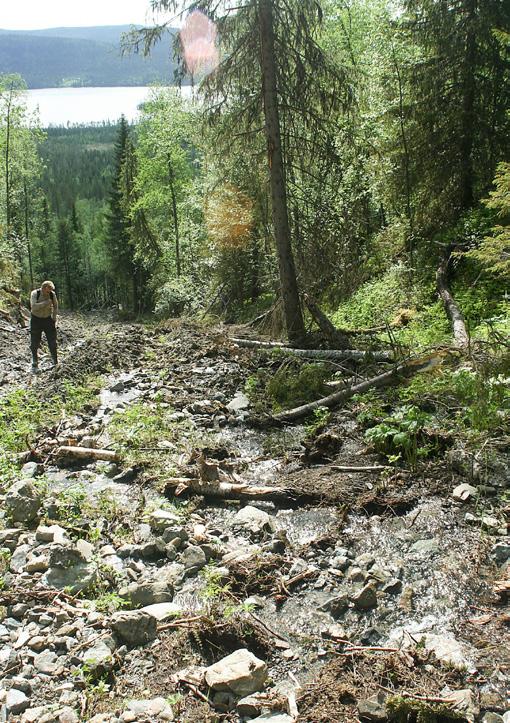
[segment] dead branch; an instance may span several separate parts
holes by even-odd
[[[298,357],[339,360],[390,362],[394,360],[392,352],[368,351],[349,349],[318,350],[298,349],[289,347],[277,342],[271,342],[257,341],[249,339],[233,338],[232,341],[239,346],[248,348],[271,349],[278,349],[287,354]]]
[[[166,485],[164,493],[179,496],[187,492],[193,494],[200,495],[207,498],[222,499],[250,500],[259,499],[283,502],[295,501],[299,499],[317,499],[318,496],[311,492],[304,495],[297,495],[290,489],[278,487],[260,486],[255,486],[245,483],[233,483],[221,481],[205,481],[197,479],[182,478],[184,479],[169,479]]]
[[[438,294],[442,301],[447,315],[451,322],[455,341],[460,348],[467,348],[469,345],[469,336],[466,327],[464,318],[448,287],[447,272],[450,257],[448,255],[441,263],[436,273],[436,281]]]
[[[383,471],[388,469],[392,469],[392,467],[387,465],[383,465],[363,466],[358,467],[338,465],[331,465],[330,469],[337,471],[347,472],[352,473],[358,473],[379,471]]]
[[[58,451],[59,455],[65,457],[65,456],[74,457],[81,459],[91,459],[115,462],[119,460],[117,452],[111,450],[72,446],[61,446]]]
[[[401,378],[426,369],[441,362],[441,353],[436,353],[425,357],[410,360],[397,365],[391,370],[353,386],[347,388],[311,403],[274,415],[271,419],[276,422],[290,422],[308,415],[320,407],[326,407],[330,408],[336,406],[357,394],[361,394],[372,388],[379,388],[393,384]]]

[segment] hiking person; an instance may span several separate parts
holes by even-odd
[[[58,310],[58,303],[53,282],[49,281],[44,281],[40,288],[32,291],[30,299],[30,308],[31,312],[30,323],[31,350],[32,356],[32,373],[38,373],[38,351],[41,341],[42,333],[45,333],[46,338],[52,359],[53,366],[57,366],[57,342],[56,325]]]

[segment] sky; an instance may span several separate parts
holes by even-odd
[[[82,27],[86,26],[135,24],[150,25],[154,20],[149,0],[0,0],[0,28],[14,30],[29,30],[56,27]],[[173,16],[169,13],[164,16],[159,16],[157,20],[167,20]],[[179,25],[178,18],[171,24]]]

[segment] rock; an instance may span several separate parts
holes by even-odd
[[[510,711],[508,711],[503,714],[503,719],[504,723],[510,723]]]
[[[39,723],[42,719],[45,714],[49,711],[49,706],[39,706],[26,710],[21,719],[21,723]]]
[[[158,509],[150,514],[149,519],[150,526],[155,532],[162,533],[167,527],[174,527],[180,523],[181,521],[178,515],[167,510],[162,509]]]
[[[62,665],[59,661],[58,656],[52,651],[47,650],[34,657],[34,666],[38,672],[53,675],[62,669]]]
[[[141,610],[116,613],[113,618],[112,628],[122,640],[130,645],[135,646],[144,645],[156,639],[157,635],[157,619],[148,613]]]
[[[9,529],[0,530],[0,546],[9,550],[14,551],[18,544],[18,541],[21,534],[22,530],[17,528],[7,528]]]
[[[241,411],[249,408],[250,404],[250,400],[245,394],[241,392],[237,392],[231,402],[226,405],[227,409],[234,412]]]
[[[359,701],[358,706],[358,713],[362,721],[387,721],[387,710],[385,702],[385,696],[382,692],[367,699]]]
[[[483,717],[481,723],[504,723],[504,718],[500,715],[496,713],[492,712],[487,712]]]
[[[263,690],[268,673],[266,664],[246,649],[240,649],[206,669],[205,677],[207,683],[213,690],[230,692],[238,696],[244,696]]]
[[[481,524],[482,528],[486,529],[490,534],[497,534],[501,525],[500,521],[496,518],[488,515],[483,515],[481,519]]]
[[[491,552],[492,557],[501,565],[510,560],[510,540],[508,537],[506,540],[496,543],[492,549]]]
[[[468,663],[464,646],[455,639],[450,637],[438,635],[430,633],[415,636],[416,640],[423,641],[426,650],[435,654],[436,658],[453,666],[461,670],[468,667]]]
[[[448,698],[454,701],[453,709],[463,715],[468,722],[472,723],[478,718],[479,711],[474,692],[468,688],[456,691],[442,691]]]
[[[9,562],[9,569],[14,573],[19,573],[24,567],[27,561],[28,554],[30,553],[32,549],[31,545],[19,545],[15,550],[12,555]]]
[[[457,486],[453,491],[452,495],[455,500],[464,502],[468,501],[474,497],[476,497],[478,492],[477,488],[467,483],[464,483]]]
[[[180,560],[184,567],[186,576],[192,576],[198,573],[207,563],[207,559],[205,553],[200,546],[189,545],[181,555]]]
[[[138,473],[136,469],[129,467],[117,474],[111,480],[116,483],[128,483],[134,480]]]
[[[261,711],[264,705],[267,704],[267,695],[265,694],[256,693],[249,696],[247,696],[238,701],[236,708],[238,715],[242,717],[250,717],[257,716]]]
[[[367,585],[356,593],[352,595],[350,599],[358,610],[366,611],[377,606],[378,603],[376,591],[372,585]]]
[[[49,560],[51,568],[60,568],[67,569],[79,563],[87,562],[87,560],[77,546],[71,543],[65,544],[56,544],[51,547]]]
[[[82,562],[68,568],[56,567],[51,567],[42,578],[43,583],[47,586],[62,590],[68,588],[73,595],[88,588],[96,582],[98,574],[96,564],[89,564]]]
[[[401,580],[397,578],[392,578],[382,587],[382,591],[387,594],[399,594],[402,590],[403,585]]]
[[[434,539],[425,539],[416,541],[411,547],[409,551],[411,553],[416,553],[422,555],[433,555],[439,553],[439,546],[438,542]]]
[[[253,534],[259,534],[266,530],[271,531],[275,529],[274,523],[269,514],[251,505],[247,505],[238,512],[234,518],[232,525],[233,527],[243,529]]]
[[[251,720],[250,723],[292,723],[295,719],[287,714],[275,713],[268,713]]]
[[[39,572],[46,572],[49,567],[49,560],[47,556],[43,555],[37,557],[33,557],[26,563],[25,567],[25,571],[31,574]]]
[[[88,562],[92,559],[94,552],[94,546],[86,540],[80,539],[76,543],[76,548],[81,555],[83,559]]]
[[[110,638],[98,640],[89,648],[84,652],[82,657],[86,672],[95,675],[100,675],[105,672],[109,672],[113,667],[113,657],[112,653],[114,649],[114,641]]]
[[[134,700],[129,702],[127,709],[121,717],[121,721],[126,721],[126,723],[130,721],[146,720],[173,721],[174,717],[172,709],[164,698],[160,697],[149,700]]]
[[[24,479],[31,479],[36,477],[44,472],[44,465],[34,462],[27,462],[22,466],[21,470],[21,474]]]
[[[167,603],[162,603],[149,605],[141,608],[141,612],[146,612],[160,622],[173,618],[180,617],[182,613],[182,609],[178,604],[171,602]]]
[[[37,541],[42,542],[53,542],[64,545],[68,541],[66,535],[66,530],[58,525],[45,526],[41,525],[37,529],[35,535]]]
[[[40,494],[30,480],[22,480],[11,486],[5,498],[5,508],[6,516],[15,522],[29,523],[34,521],[38,515],[42,499]]]
[[[174,592],[173,585],[167,580],[161,580],[163,581],[133,583],[119,590],[119,595],[123,598],[130,601],[133,606],[138,606],[143,607],[158,603],[172,602]]]
[[[322,611],[329,612],[336,619],[343,615],[347,611],[349,607],[349,599],[347,595],[340,595],[329,599],[318,608]]]
[[[30,703],[28,696],[22,691],[15,688],[12,688],[7,691],[6,702],[6,706],[8,714],[13,715],[19,714],[26,710],[29,707]]]
[[[330,626],[326,629],[321,632],[321,637],[329,639],[339,639],[343,640],[347,639],[347,632],[341,625],[335,624]]]

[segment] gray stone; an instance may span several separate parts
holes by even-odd
[[[492,534],[496,534],[501,526],[500,522],[497,518],[487,515],[483,515],[481,519],[481,523],[482,527]]]
[[[166,545],[162,538],[156,540],[151,542],[147,542],[139,546],[139,552],[140,556],[144,559],[158,559],[166,556]]]
[[[268,713],[251,720],[250,723],[292,723],[295,719],[287,714],[279,713]]]
[[[60,568],[67,569],[79,563],[87,562],[87,560],[77,546],[71,543],[65,544],[56,544],[51,547],[49,560],[51,568]]]
[[[149,605],[141,609],[141,612],[146,612],[160,622],[173,618],[180,617],[182,614],[182,607],[172,601],[168,603],[162,603]]]
[[[503,714],[503,719],[504,723],[510,723],[510,711],[508,711]]]
[[[15,688],[12,688],[7,691],[6,704],[7,712],[12,715],[19,714],[26,710],[29,707],[30,703],[29,699],[24,692]]]
[[[337,555],[331,559],[331,567],[345,572],[352,563],[352,561],[346,556]]]
[[[62,667],[58,660],[56,653],[47,650],[34,657],[34,666],[40,673],[51,674],[57,673]]]
[[[364,611],[368,610],[377,606],[378,603],[376,591],[372,585],[367,585],[356,593],[351,596],[351,599],[357,609]]]
[[[3,645],[0,649],[0,670],[4,671],[10,669],[14,667],[18,661],[18,655],[15,650],[8,645]]]
[[[447,691],[443,691],[449,699],[455,701],[453,707],[454,710],[461,713],[469,723],[473,723],[478,717],[479,709],[474,692],[469,689],[461,689],[463,690]]]
[[[247,505],[236,514],[233,521],[233,527],[245,530],[252,534],[259,534],[266,530],[271,531],[275,529],[274,522],[268,513],[253,506]]]
[[[247,696],[239,700],[236,707],[237,713],[242,717],[250,717],[257,716],[261,711],[264,705],[267,704],[267,695],[265,694],[256,693],[249,696]]]
[[[207,559],[204,551],[198,546],[190,545],[185,549],[181,555],[180,560],[184,566],[186,575],[189,576],[195,574],[207,564]]]
[[[156,639],[157,635],[157,619],[148,613],[141,610],[120,612],[115,614],[112,621],[112,628],[123,641],[130,645],[135,646],[144,645]]]
[[[402,590],[403,585],[401,580],[397,578],[391,578],[382,588],[382,592],[389,594],[399,594]]]
[[[184,528],[172,526],[173,527],[168,527],[163,531],[162,536],[163,540],[167,543],[178,541],[182,543],[182,542],[186,542],[189,538],[188,534]]]
[[[98,640],[89,648],[83,654],[82,659],[88,673],[95,674],[100,674],[112,670],[114,661],[113,659],[114,641],[110,638],[106,640]]]
[[[31,552],[32,548],[30,545],[19,545],[15,550],[12,555],[9,564],[9,569],[14,573],[19,573],[25,565],[27,561],[28,554]]]
[[[96,582],[98,575],[96,564],[87,564],[83,562],[68,568],[52,567],[46,572],[42,579],[44,584],[50,587],[62,590],[68,588],[72,594],[85,590]]]
[[[364,700],[361,700],[358,704],[358,710],[361,720],[374,721],[387,721],[387,711],[384,694],[380,693]]]
[[[174,591],[173,586],[170,581],[166,580],[161,581],[133,583],[126,587],[119,590],[119,595],[125,599],[130,601],[133,606],[138,606],[143,607],[158,603],[172,602]]]
[[[127,712],[134,715],[136,717],[125,716],[120,719],[126,721],[150,720],[173,721],[174,717],[173,712],[170,706],[164,698],[160,697],[149,700],[133,700],[128,703]]]
[[[89,542],[83,539],[79,539],[76,543],[76,548],[83,558],[85,560],[89,563],[92,558],[94,553],[94,546]]]
[[[439,553],[439,546],[438,542],[434,539],[425,539],[416,541],[411,547],[409,551],[411,553],[416,553],[422,555],[433,555]]]
[[[266,682],[268,673],[266,664],[246,649],[240,649],[206,669],[205,677],[207,683],[213,690],[230,692],[238,696],[245,696],[263,689]]]
[[[457,486],[453,491],[452,495],[455,500],[463,502],[466,502],[477,496],[478,492],[477,488],[467,483],[464,483]]]
[[[0,530],[0,546],[9,550],[14,551],[18,544],[18,541],[21,534],[22,530],[18,528],[9,528],[4,530]]]
[[[341,616],[346,612],[349,607],[349,599],[347,595],[339,595],[331,598],[321,605],[319,609],[326,612],[330,612],[330,613],[335,619]]]
[[[483,717],[481,723],[503,723],[504,721],[503,717],[500,715],[496,713],[492,712],[487,712]]]
[[[162,533],[166,529],[170,527],[174,527],[180,523],[180,518],[176,514],[164,509],[158,509],[151,513],[149,517],[149,522],[150,526],[154,531]]]
[[[21,474],[24,479],[30,479],[35,477],[43,473],[44,469],[44,465],[34,462],[27,462],[22,466],[21,470]]]
[[[501,565],[509,560],[510,560],[510,539],[506,539],[496,543],[492,549],[491,554],[497,562]]]
[[[42,499],[40,494],[30,480],[22,480],[11,486],[5,498],[5,510],[7,517],[16,522],[28,523],[32,522],[37,518],[41,504]]]

